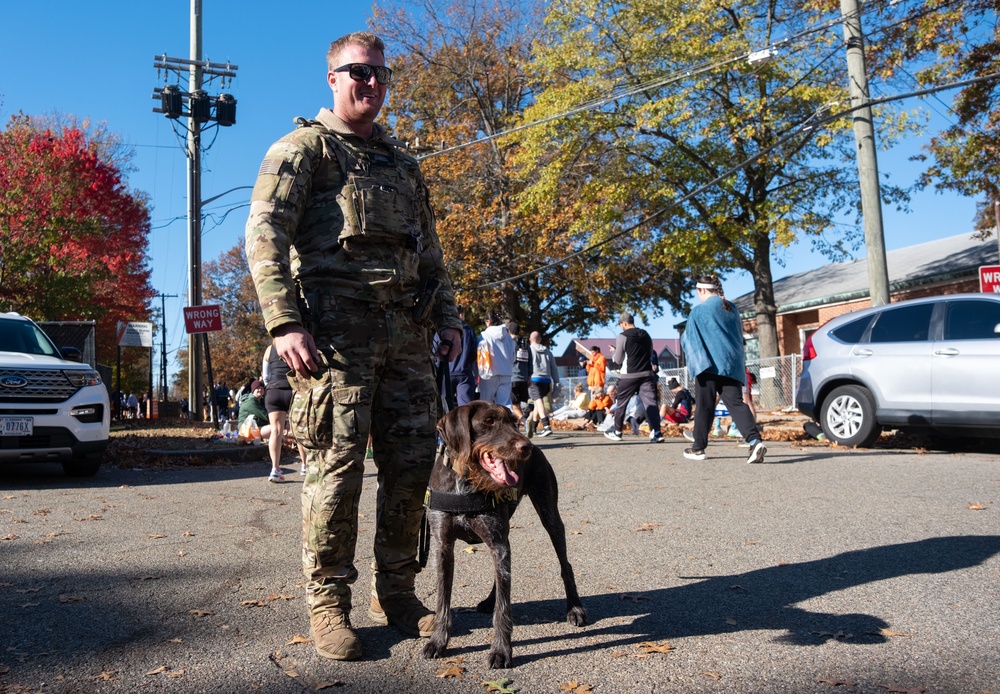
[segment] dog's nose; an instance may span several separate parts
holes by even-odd
[[[523,457],[530,453],[532,447],[532,443],[528,439],[524,439],[515,443],[515,447],[518,454]]]

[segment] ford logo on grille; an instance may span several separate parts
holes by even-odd
[[[11,389],[19,389],[28,385],[28,380],[21,376],[15,375],[11,375],[0,378],[0,387]]]

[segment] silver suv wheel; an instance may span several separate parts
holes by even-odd
[[[854,385],[846,385],[835,388],[825,400],[822,409],[820,423],[828,439],[841,445],[855,447],[869,447],[881,433],[875,421],[875,409],[873,399],[869,391],[865,387]]]

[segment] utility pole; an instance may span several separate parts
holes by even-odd
[[[872,111],[868,105],[870,99],[865,66],[863,37],[861,27],[858,0],[841,0],[844,33],[847,46],[847,61],[851,107],[864,106],[852,113],[856,145],[863,220],[867,255],[871,305],[876,306],[889,304],[888,276],[881,207]]]
[[[164,113],[168,119],[177,119],[181,116],[187,116],[187,144],[186,151],[188,163],[187,195],[188,201],[188,306],[202,306],[201,249],[201,169],[200,165],[202,124],[214,120],[220,126],[230,126],[235,123],[236,101],[231,95],[223,93],[215,97],[209,95],[202,89],[204,76],[221,78],[223,87],[234,78],[238,66],[202,61],[202,0],[191,0],[190,59],[171,58],[165,55],[154,57],[154,67],[166,74],[174,73],[179,77],[183,72],[188,72],[188,92],[182,92],[177,84],[155,89],[152,97],[161,101],[161,108],[153,108],[154,112]],[[202,420],[201,396],[202,392],[202,345],[199,335],[189,335],[188,352],[188,385],[189,407],[195,421]],[[186,98],[189,111],[183,112],[183,102]]]
[[[161,300],[161,340],[160,391],[160,400],[165,403],[168,400],[167,395],[168,391],[167,380],[166,320],[165,317],[165,298],[177,298],[179,295],[168,295],[161,293],[157,295]]]

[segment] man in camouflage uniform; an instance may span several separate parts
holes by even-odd
[[[307,449],[308,472],[303,489],[303,562],[314,645],[321,656],[341,660],[360,659],[363,649],[350,621],[351,585],[358,577],[354,562],[366,442],[371,434],[378,485],[370,617],[378,624],[391,624],[407,634],[430,636],[435,617],[414,595],[414,577],[418,571],[417,542],[423,499],[434,458],[437,399],[431,363],[432,324],[440,327],[441,353],[454,360],[461,348],[461,328],[429,202],[429,194],[416,161],[375,120],[384,101],[391,72],[385,66],[384,45],[376,35],[360,31],[333,42],[327,55],[329,84],[334,96],[334,109],[322,109],[314,121],[299,120],[300,127],[270,147],[259,170],[246,231],[246,252],[268,330],[278,353],[295,372],[288,377],[295,391],[288,418],[295,436]]]

